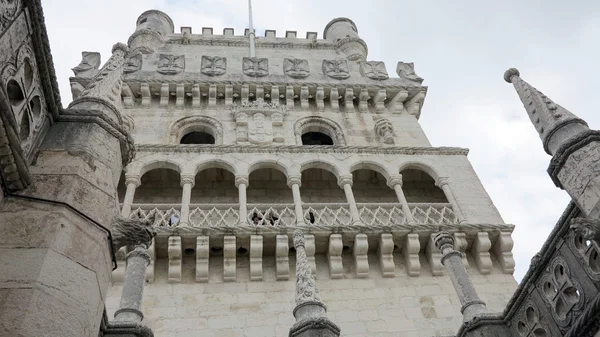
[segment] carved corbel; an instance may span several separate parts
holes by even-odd
[[[442,254],[441,252],[434,242],[435,234],[431,234],[429,238],[428,244],[426,250],[427,257],[431,270],[433,276],[439,276],[443,275],[443,266],[441,262]]]
[[[231,85],[226,85],[225,88],[225,105],[232,105],[233,103],[233,86]]]
[[[217,86],[213,84],[209,86],[208,99],[208,108],[214,108],[216,107],[217,95]]]
[[[455,234],[454,232],[454,250],[460,252],[462,255],[462,261],[465,268],[468,268],[469,266],[468,260],[466,254],[465,255],[467,248],[468,245],[465,233],[460,233],[456,232]]]
[[[384,89],[379,89],[374,98],[375,111],[379,114],[383,113],[385,110],[385,105],[384,103],[387,97],[387,91]]]
[[[404,104],[403,102],[407,99],[409,94],[407,90],[401,90],[398,92],[393,96],[388,104],[388,111],[391,113],[402,113],[404,109]]]
[[[175,103],[176,109],[183,109],[184,105],[185,94],[184,89],[184,84],[177,84],[176,89],[176,105]]]
[[[249,86],[247,85],[242,85],[241,90],[241,99],[242,103],[244,102],[248,102],[249,98]]]
[[[301,87],[300,96],[301,108],[304,109],[308,109],[309,105],[309,100],[308,102],[309,96],[309,90],[307,86],[303,86]]]
[[[196,282],[200,282],[204,283],[208,282],[209,278],[209,236],[198,236],[196,242]]]
[[[362,89],[361,90],[359,96],[359,111],[364,112],[368,112],[368,101],[370,98],[369,94],[368,89],[364,88]]]
[[[406,103],[406,109],[408,114],[414,116],[418,118],[420,114],[420,109],[424,101],[425,97],[425,91],[420,91]]]
[[[223,241],[224,239],[223,248],[223,267],[224,265],[223,274],[223,280],[226,282],[236,282],[236,237],[231,235],[225,235]]]
[[[148,83],[142,83],[141,86],[141,93],[142,97],[141,106],[143,108],[150,108],[151,99],[151,95]]]
[[[489,251],[491,247],[491,242],[489,236],[487,232],[478,232],[473,243],[472,251],[473,257],[479,270],[481,274],[489,274],[491,271],[492,263]]]
[[[386,233],[382,233],[379,239],[378,254],[382,275],[384,277],[394,277],[395,273],[395,264],[393,258],[394,243],[393,241],[392,234]]]
[[[343,271],[342,258],[341,256],[343,247],[342,238],[341,234],[331,234],[329,238],[329,244],[327,254],[331,279],[338,279],[343,277]]]
[[[277,280],[285,280],[289,279],[289,250],[288,235],[276,235],[276,276]]]
[[[280,97],[279,86],[272,86],[271,88],[270,99],[271,103],[273,103],[278,104],[279,102]]]
[[[333,112],[339,112],[339,98],[340,100],[339,92],[337,88],[333,87],[330,92],[330,98],[331,108]]]
[[[293,109],[294,105],[294,90],[293,86],[287,86],[286,89],[286,106],[292,109]]]
[[[263,236],[259,235],[250,235],[250,252],[249,256],[250,266],[250,277],[251,281],[261,281],[263,278],[263,270],[262,266],[263,260]]]
[[[355,270],[357,278],[365,278],[369,276],[369,266],[367,253],[368,251],[368,239],[366,234],[360,233],[355,236],[355,240],[353,248],[353,254],[355,262]]]
[[[354,101],[355,96],[354,95],[354,90],[351,88],[347,88],[346,87],[344,96],[345,100],[345,105],[346,113],[351,113],[355,112]]]
[[[169,98],[169,85],[168,83],[164,83],[161,85],[160,94],[160,101],[159,106],[162,107],[166,107],[168,106]]]
[[[515,262],[512,251],[514,244],[510,232],[501,232],[498,238],[492,247],[497,257],[503,272],[507,274],[513,274],[515,267]]]
[[[192,108],[200,108],[201,96],[199,84],[194,84],[192,87]]]
[[[405,242],[403,249],[403,255],[405,259],[405,263],[407,268],[407,272],[409,276],[415,277],[420,275],[420,270],[421,268],[419,256],[420,248],[421,247],[418,234],[412,233],[407,234]]]
[[[133,108],[134,106],[134,96],[132,91],[128,84],[124,83],[123,82],[121,89],[121,94],[123,101],[123,107],[126,108]]]
[[[168,240],[168,283],[180,283],[182,278],[182,245],[180,236],[171,236]]]
[[[257,84],[256,89],[255,99],[258,100],[264,101],[264,87],[262,85],[258,85]]]
[[[317,107],[317,111],[321,111],[320,112],[324,111],[324,98],[325,96],[323,87],[318,87],[317,86],[316,91],[315,99]]]

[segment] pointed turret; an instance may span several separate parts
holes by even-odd
[[[535,128],[543,143],[544,149],[549,155],[554,155],[561,145],[574,136],[589,129],[587,123],[563,107],[555,103],[548,97],[525,81],[520,78],[520,74],[518,70],[514,68],[509,68],[504,75],[504,79],[509,83],[513,84]]]
[[[568,192],[579,208],[587,216],[593,218],[600,218],[600,131],[592,130],[588,127],[587,123],[566,109],[556,104],[549,98],[529,84],[521,79],[518,69],[510,68],[504,74],[504,79],[508,82],[513,84],[521,100],[543,143],[545,151],[553,156],[547,171],[557,187],[561,188]]]

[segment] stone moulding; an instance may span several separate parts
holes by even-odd
[[[262,37],[257,37],[256,42],[256,47],[278,49],[308,49],[331,50],[335,49],[335,45],[333,42],[325,40],[316,40],[316,41],[305,39],[286,39],[283,41],[269,41]],[[213,35],[209,37],[200,35],[194,35],[189,39],[189,44],[194,45],[215,45],[235,47],[248,47],[249,45],[248,38],[241,36],[233,36]],[[176,37],[169,37],[165,44],[183,44],[182,39],[183,34],[176,34]]]
[[[184,117],[172,123],[170,127],[169,139],[171,143],[180,146],[179,141],[185,132],[206,130],[206,129],[210,130],[211,135],[215,138],[215,144],[222,144],[223,140],[223,128],[221,123],[217,120],[211,117],[205,116],[187,116],[189,117]]]

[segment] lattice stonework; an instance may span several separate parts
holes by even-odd
[[[329,226],[347,226],[351,224],[352,218],[347,206],[345,205],[338,205],[332,204],[327,206],[321,205],[306,205],[304,216],[308,223],[316,225]]]
[[[139,217],[144,219],[148,219],[154,215],[155,215],[155,226],[169,226],[169,220],[173,214],[179,220],[181,215],[179,210],[173,207],[166,209],[162,209],[156,208],[145,209],[141,207],[132,210],[130,218],[134,218]]]
[[[233,226],[239,224],[239,210],[233,207],[199,207],[190,208],[189,220],[192,227],[210,227]]]
[[[398,206],[381,204],[380,206],[374,205],[364,205],[358,204],[360,218],[365,225],[370,226],[391,226],[397,224],[402,224],[406,222],[406,218],[399,205]]]
[[[450,204],[409,204],[413,217],[418,224],[457,224],[457,219],[456,215],[452,209]]]
[[[261,226],[265,225],[268,226],[291,226],[295,225],[296,221],[293,205],[284,206],[282,205],[249,205],[248,210],[248,224],[252,225]]]

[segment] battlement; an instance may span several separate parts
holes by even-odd
[[[222,34],[215,34],[213,27],[201,27],[201,33],[197,34],[193,33],[192,27],[186,26],[182,26],[180,29],[181,34],[172,34],[168,36],[171,38],[183,38],[183,36],[189,34],[190,39],[202,39],[235,38],[247,38],[249,35],[249,28],[245,28],[243,35],[237,34],[236,36],[234,28],[224,28]],[[298,37],[298,31],[286,31],[283,36],[277,36],[276,30],[267,29],[262,36],[256,36],[257,40],[270,39],[277,39],[279,40],[284,39],[288,42],[299,42],[301,43],[307,40],[310,42],[316,41],[318,38],[318,32],[307,32],[305,38]],[[322,42],[329,42],[323,39],[319,39]]]

